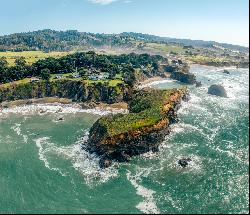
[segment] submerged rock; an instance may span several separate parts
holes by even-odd
[[[120,162],[128,162],[132,156],[139,155],[151,151],[156,152],[160,143],[164,140],[166,135],[170,133],[169,125],[176,122],[177,115],[176,112],[182,99],[186,95],[187,91],[186,89],[180,90],[158,90],[149,89],[138,92],[134,95],[132,100],[129,105],[130,114],[121,114],[103,117],[94,124],[90,131],[89,139],[86,146],[87,150],[91,153],[94,153],[102,157],[100,161],[100,165],[103,169],[110,165],[110,161],[114,160]]]
[[[178,162],[178,163],[181,167],[186,168],[192,160],[190,159],[192,158],[182,158],[184,159],[180,159]]]
[[[226,91],[224,87],[220,85],[212,85],[208,90],[208,94],[217,96],[222,97],[227,97],[227,95]]]
[[[224,70],[223,73],[225,74],[229,74],[231,73],[227,70]]]
[[[197,88],[202,86],[202,83],[200,82],[196,82],[196,86]]]

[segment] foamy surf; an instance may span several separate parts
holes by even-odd
[[[35,140],[37,146],[39,150],[38,155],[39,153],[39,159],[44,162],[45,167],[50,170],[59,172],[63,176],[69,176],[67,170],[63,169],[58,166],[56,162],[51,163],[49,160],[50,156],[65,159],[71,162],[73,168],[81,174],[86,183],[90,186],[96,185],[99,183],[105,183],[110,179],[116,177],[118,174],[118,170],[113,166],[109,168],[105,169],[101,169],[99,166],[99,158],[93,154],[91,154],[82,148],[86,142],[88,138],[88,131],[86,131],[83,137],[79,139],[73,144],[69,146],[58,146],[54,143],[52,143],[50,137],[43,137]]]
[[[170,79],[163,79],[165,80],[155,81],[142,85],[138,86],[138,89],[143,89],[144,88],[151,87],[161,84],[168,83],[172,83],[177,81]]]
[[[15,123],[15,125],[10,128],[15,132],[17,132],[15,133],[19,136],[22,136],[23,138],[24,143],[27,143],[28,141],[28,136],[23,134],[22,135],[21,128],[21,124],[19,123]]]
[[[130,171],[128,171],[127,176],[127,178],[136,190],[137,195],[138,195],[144,198],[144,200],[137,205],[136,204],[136,208],[140,210],[142,213],[149,214],[159,214],[161,213],[158,207],[157,206],[156,201],[154,198],[155,191],[147,188],[139,184],[139,181],[141,181],[141,177],[149,174],[151,172],[147,169],[141,170],[134,176],[133,177]]]
[[[57,113],[64,114],[68,114],[85,113],[103,116],[104,115],[122,113],[127,113],[128,111],[124,109],[108,108],[110,107],[104,108],[100,108],[86,109],[82,109],[80,105],[74,104],[70,105],[60,104],[36,104],[32,105],[27,105],[10,108],[5,108],[0,111],[1,115],[11,114],[32,115],[36,115],[57,114]]]
[[[38,147],[38,151],[39,159],[43,162],[44,162],[45,167],[49,169],[50,170],[58,172],[63,176],[66,176],[66,174],[62,172],[59,168],[51,167],[51,165],[48,160],[46,156],[47,151],[48,152],[55,147],[54,144],[53,144],[49,142],[50,138],[48,137],[43,137],[35,140],[36,146]]]

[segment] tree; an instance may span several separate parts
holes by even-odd
[[[42,79],[48,81],[50,78],[50,70],[46,68],[41,70],[41,75],[40,75]]]
[[[135,83],[136,82],[135,71],[132,67],[128,66],[129,67],[125,67],[123,70],[122,76],[125,83],[126,83],[131,86],[133,86]]]
[[[83,68],[79,70],[79,73],[80,77],[84,78],[82,79],[87,79],[87,76],[88,70]]]
[[[9,65],[8,64],[6,57],[0,57],[0,68],[5,68]]]
[[[21,58],[17,58],[15,61],[15,65],[18,67],[25,67],[26,63],[26,61],[24,57],[19,57]]]

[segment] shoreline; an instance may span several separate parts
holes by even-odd
[[[127,103],[123,102],[111,104],[90,102],[86,103],[81,103],[73,102],[69,99],[53,97],[46,97],[44,98],[34,99],[18,100],[0,103],[0,115],[5,114],[11,113],[30,114],[37,114],[41,115],[51,113],[90,113],[98,115],[105,115],[113,113],[125,113],[128,111],[128,107]]]
[[[165,82],[163,81],[169,80],[170,74],[168,78],[168,76],[164,77],[164,78],[159,76],[151,78],[149,78],[143,81],[139,82],[135,88],[137,89],[141,89],[145,88],[150,87],[153,85],[155,84],[153,83]]]

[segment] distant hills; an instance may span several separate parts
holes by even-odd
[[[52,51],[75,51],[93,47],[109,46],[124,47],[134,47],[141,43],[160,43],[177,45],[193,47],[198,48],[210,48],[216,47],[228,49],[235,51],[245,52],[249,52],[249,48],[237,45],[228,44],[224,43],[220,43],[212,41],[193,40],[187,39],[178,39],[166,37],[161,37],[152,35],[137,33],[130,32],[126,32],[119,34],[98,34],[82,32],[79,32],[75,30],[62,31],[58,31],[48,29],[36,31],[22,33],[18,33],[2,36],[0,36],[0,51],[29,51],[38,50],[47,52]]]

